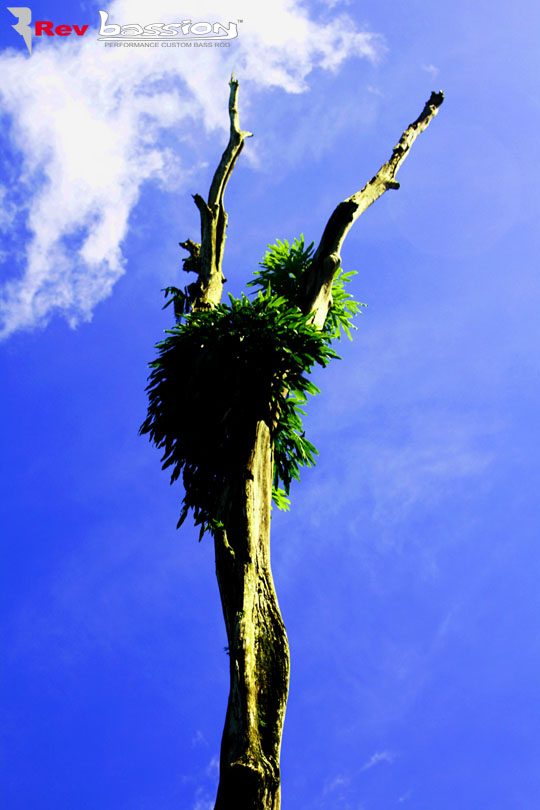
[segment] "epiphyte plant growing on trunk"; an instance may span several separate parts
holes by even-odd
[[[220,775],[215,810],[278,810],[280,806],[280,750],[289,679],[289,648],[270,568],[270,531],[272,500],[280,508],[288,508],[291,479],[298,479],[301,466],[314,464],[315,449],[305,436],[301,416],[308,396],[318,392],[308,375],[315,365],[324,366],[337,355],[331,343],[344,332],[350,337],[351,320],[362,308],[345,289],[353,274],[342,272],[340,251],[345,237],[357,218],[388,189],[398,189],[395,175],[418,135],[429,125],[443,101],[443,92],[432,93],[420,115],[403,133],[390,158],[362,189],[338,204],[329,218],[316,251],[301,238],[271,244],[251,282],[255,294],[221,302],[224,280],[222,268],[227,219],[223,193],[249,133],[240,129],[237,105],[238,81],[231,77],[229,101],[230,137],[211,184],[207,202],[199,194],[193,195],[201,218],[201,242],[187,240],[179,244],[190,253],[184,260],[184,270],[195,273],[196,280],[183,289],[166,287],[167,305],[173,302],[177,323],[158,346],[158,357],[150,365],[148,415],[141,428],[162,452],[163,468],[172,468],[171,483],[182,475],[184,490],[179,526],[191,509],[201,537],[210,532],[214,541],[217,577],[227,634],[230,666],[230,689],[220,756]]]

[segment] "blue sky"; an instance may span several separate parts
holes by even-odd
[[[540,788],[538,444],[539,348],[538,219],[538,11],[532,2],[499,3],[277,2],[186,5],[115,0],[106,8],[117,23],[244,19],[230,49],[114,51],[97,42],[98,4],[33,3],[33,19],[91,26],[83,38],[35,38],[30,58],[6,8],[0,11],[0,75],[2,146],[0,161],[2,432],[2,789],[5,810],[207,810],[212,807],[228,685],[226,643],[209,540],[199,543],[192,525],[175,530],[181,496],[160,470],[158,453],[136,432],[146,413],[145,382],[155,345],[172,320],[162,309],[162,286],[183,283],[178,241],[198,236],[198,216],[190,194],[205,193],[226,141],[228,77],[239,75],[241,126],[254,132],[235,170],[226,194],[229,227],[224,268],[230,292],[239,293],[271,241],[299,236],[317,241],[332,209],[372,177],[433,90],[444,89],[446,102],[399,172],[401,190],[384,195],[353,227],[343,249],[343,267],[356,270],[354,294],[367,305],[353,343],[339,346],[343,359],[315,376],[323,392],[310,406],[307,435],[320,451],[319,463],[292,492],[292,511],[273,517],[273,574],[291,646],[292,676],[282,753],[283,807],[304,810],[474,809],[536,810]]]

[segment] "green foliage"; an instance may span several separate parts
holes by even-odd
[[[314,243],[305,248],[303,234],[299,240],[295,239],[291,247],[286,239],[283,243],[279,240],[273,245],[268,245],[269,249],[259,265],[262,269],[254,271],[254,279],[247,282],[247,286],[259,287],[261,291],[265,292],[269,289],[274,293],[283,297],[292,304],[299,304],[301,279],[303,274],[311,262]]]
[[[350,337],[350,319],[360,308],[342,286],[354,274],[342,274],[335,291],[332,319],[328,328],[317,330],[298,306],[300,279],[310,260],[313,245],[305,249],[302,237],[291,246],[280,242],[270,248],[250,285],[261,288],[252,300],[243,295],[211,309],[192,312],[172,329],[158,346],[158,357],[150,366],[148,415],[141,429],[162,452],[163,469],[172,467],[171,483],[182,474],[185,491],[179,525],[183,522],[191,508],[202,536],[207,529],[213,533],[223,525],[224,508],[233,482],[240,480],[251,449],[257,422],[263,420],[269,425],[274,449],[273,501],[279,509],[288,509],[290,485],[293,479],[299,479],[301,467],[314,465],[315,448],[305,437],[302,421],[307,397],[320,391],[306,376],[317,364],[324,367],[337,355],[330,345],[332,338],[339,336],[341,326]],[[175,300],[180,291],[171,287],[164,292]],[[184,311],[183,299],[175,308],[178,313]]]
[[[172,304],[174,305],[174,310],[176,319],[179,320],[181,317],[189,312],[189,296],[186,291],[183,291],[174,286],[170,286],[163,289],[166,298],[171,296],[162,308],[165,309]]]
[[[334,278],[332,286],[332,300],[323,329],[332,338],[341,339],[341,329],[345,332],[349,339],[352,340],[351,329],[358,329],[352,322],[352,318],[358,314],[362,314],[362,307],[368,306],[364,303],[355,301],[352,295],[348,293],[345,286],[357,273],[357,271],[344,272],[341,267]]]
[[[254,286],[264,291],[269,290],[278,295],[282,296],[292,303],[300,304],[302,276],[312,262],[314,242],[305,248],[303,234],[299,239],[295,239],[292,245],[285,241],[277,240],[276,244],[271,245],[260,264],[261,269],[254,272],[255,278],[248,282],[246,286]],[[365,304],[355,301],[352,295],[346,291],[345,285],[356,275],[356,270],[346,273],[340,268],[333,281],[332,288],[332,302],[322,331],[334,338],[341,339],[341,329],[352,340],[351,329],[357,328],[352,322],[352,318],[361,312]]]

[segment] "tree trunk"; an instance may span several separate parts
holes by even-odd
[[[270,428],[263,420],[255,425],[241,468],[232,468],[216,512],[224,528],[215,532],[216,569],[229,645],[230,665],[230,691],[221,749],[220,777],[215,810],[280,810],[280,781],[279,758],[289,679],[289,656],[288,643],[275,592],[270,565],[270,525],[273,470],[273,452]],[[403,133],[390,158],[363,188],[339,204],[331,215],[311,264],[306,270],[301,288],[300,305],[316,327],[322,328],[332,301],[332,283],[341,263],[341,247],[348,232],[358,217],[387,190],[400,188],[394,177],[417,137],[430,123],[444,100],[441,93],[432,93],[421,114]],[[231,76],[229,102],[230,138],[213,178],[207,202],[198,194],[193,196],[201,216],[201,243],[180,243],[191,255],[184,263],[184,270],[194,270],[199,278],[185,290],[192,310],[215,307],[221,300],[224,278],[221,270],[227,221],[223,198],[226,186],[249,133],[240,129],[237,105],[238,81]],[[247,438],[251,428],[246,424]]]
[[[273,456],[269,429],[265,422],[258,422],[249,456],[241,480],[233,481],[224,496],[225,527],[215,538],[216,569],[229,645],[230,667],[230,691],[221,748],[220,779],[215,810],[280,810],[280,779],[279,758],[289,679],[289,652],[287,639],[275,592],[270,565],[270,529]]]

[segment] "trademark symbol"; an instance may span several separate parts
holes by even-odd
[[[242,19],[238,19],[237,21],[238,23],[242,23],[245,21]]]

